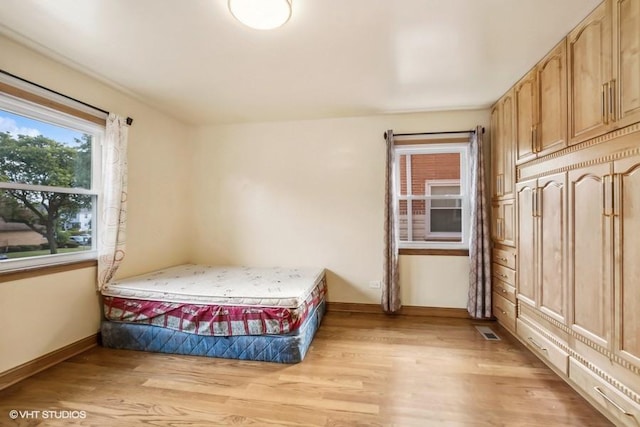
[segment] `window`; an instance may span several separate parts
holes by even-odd
[[[417,249],[468,249],[469,231],[468,163],[468,143],[420,144],[403,145],[401,141],[396,147],[396,191],[399,243],[400,248]]]
[[[46,265],[85,259],[96,258],[96,225],[99,181],[100,175],[99,143],[104,133],[104,126],[13,96],[0,92],[0,270],[11,270],[40,265]]]

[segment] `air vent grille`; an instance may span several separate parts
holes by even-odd
[[[479,332],[486,340],[497,341],[501,340],[497,334],[489,327],[485,326],[476,326],[476,328]]]

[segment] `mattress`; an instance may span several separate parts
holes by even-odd
[[[275,307],[246,305],[194,304],[136,299],[111,296],[102,296],[105,318],[112,321],[153,325],[193,334],[215,336],[259,335],[268,334],[287,334],[297,329],[317,305],[326,297],[326,282],[323,277],[316,283],[311,292],[299,306],[293,308],[279,306]]]
[[[322,299],[296,331],[283,335],[251,335],[222,337],[198,335],[183,332],[152,325],[136,324],[103,321],[101,327],[102,346],[111,348],[214,357],[247,360],[252,360],[285,363],[297,363],[303,360],[310,346],[314,336],[320,324],[325,311],[325,300]]]
[[[253,268],[245,267],[223,267],[187,264],[173,267],[126,279],[107,283],[102,290],[102,296],[174,303],[247,306],[280,307],[295,308],[301,306],[324,276],[324,269]]]

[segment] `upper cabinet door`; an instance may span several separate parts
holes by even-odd
[[[516,163],[519,164],[536,157],[535,131],[537,103],[536,96],[537,89],[536,70],[534,69],[527,74],[521,81],[517,83],[514,90],[515,106],[515,123],[516,147]]]
[[[534,147],[540,156],[557,151],[567,146],[567,76],[566,55],[566,40],[562,40],[540,63],[537,68],[538,74],[538,86],[539,90],[538,99],[538,123],[534,133],[536,139]]]
[[[495,105],[491,112],[492,169],[493,187],[493,195],[494,199],[508,199],[513,198],[515,179],[515,172],[514,149],[515,141],[514,110],[515,112],[513,89],[503,96]]]
[[[610,127],[610,105],[609,98],[612,75],[612,23],[609,2],[605,1],[599,6],[580,24],[567,36],[567,43],[569,67],[568,71],[569,91],[568,97],[569,103],[569,123],[570,143],[574,144],[607,132]]]
[[[513,93],[511,90],[503,98],[501,102],[501,121],[500,125],[502,129],[500,146],[503,152],[502,160],[503,162],[503,172],[504,176],[502,180],[502,197],[507,198],[513,198],[514,194],[515,178],[515,105]]]
[[[616,79],[611,82],[611,119],[616,120],[615,127],[622,127],[640,121],[640,0],[614,0],[613,4],[615,60],[614,66]]]

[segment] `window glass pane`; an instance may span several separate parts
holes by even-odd
[[[423,211],[421,214],[414,215],[412,219],[413,219],[412,224],[412,240],[418,242],[422,241],[423,243],[425,240],[425,222],[426,216]]]
[[[51,254],[83,251],[92,249],[92,207],[95,202],[95,196],[38,191],[22,190],[5,190],[0,190],[0,255],[0,259],[9,259]]]
[[[412,194],[417,195],[425,195],[429,193],[426,190],[425,186],[428,181],[447,180],[460,180],[460,153],[438,153],[434,154],[411,154],[411,182]],[[459,189],[458,192],[453,194],[459,194]]]
[[[425,208],[428,202],[424,200],[412,200],[411,203],[405,200],[399,200],[399,240],[402,241],[424,241],[425,229]],[[411,234],[411,240],[409,238],[409,222],[411,222],[412,233]],[[409,203],[411,206],[411,210],[409,212]]]
[[[425,213],[425,209],[426,203],[424,200],[413,200],[412,203],[412,211],[414,215],[419,214],[423,215]]]
[[[460,233],[462,224],[461,219],[461,209],[432,209],[430,213],[430,229],[431,233]]]
[[[399,155],[399,179],[400,195],[407,195],[407,155]]]
[[[427,183],[430,189],[430,195],[434,196],[439,195],[460,195],[460,185],[442,185],[438,184],[436,185]]]
[[[408,225],[407,218],[408,218],[407,211],[407,206],[408,204],[406,200],[400,200],[399,203],[398,217],[399,241],[408,241],[408,231],[407,223]]]
[[[81,132],[0,110],[0,181],[37,185],[68,187],[91,188],[91,144],[92,136]]]
[[[462,204],[462,200],[463,199],[460,198],[456,199],[431,199],[430,204],[431,202],[431,207],[432,209],[443,208],[461,208]]]
[[[407,214],[407,210],[408,202],[405,200],[400,200],[399,203],[399,211],[400,215],[405,215]]]

